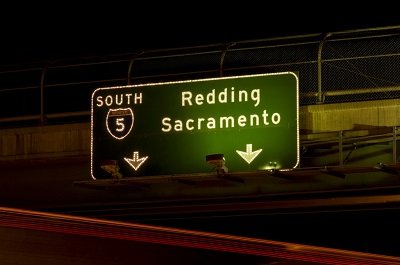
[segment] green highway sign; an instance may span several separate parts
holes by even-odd
[[[91,170],[93,179],[146,176],[204,173],[215,172],[215,163],[205,158],[224,157],[224,172],[244,172],[274,169],[285,169],[297,167],[299,160],[298,87],[298,76],[290,71],[281,73],[264,74],[193,80],[103,88],[96,89],[92,95],[91,118]]]

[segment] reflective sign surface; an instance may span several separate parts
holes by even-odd
[[[228,172],[255,171],[276,168],[292,168],[297,166],[299,157],[298,150],[299,141],[298,116],[298,78],[293,72],[253,75],[161,83],[96,89],[92,95],[92,178],[125,177],[201,173],[213,172],[216,164],[206,161],[206,156],[213,154],[222,154],[224,158],[224,166]]]

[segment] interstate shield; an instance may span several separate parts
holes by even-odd
[[[120,140],[124,138],[129,134],[133,127],[134,119],[134,114],[132,109],[130,108],[120,108],[116,109],[110,109],[107,114],[106,123],[108,132],[115,138]]]

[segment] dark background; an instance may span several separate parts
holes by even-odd
[[[126,1],[121,3],[115,2],[89,4],[57,1],[57,3],[39,6],[26,4],[4,9],[1,18],[1,65],[35,61],[47,61],[78,57],[134,52],[142,50],[174,48],[266,38],[292,35],[399,25],[400,19],[396,8],[381,1],[372,5],[356,3],[351,6],[348,2],[328,1],[305,5],[299,2],[245,2],[215,2],[211,3],[194,1],[179,3],[174,3],[170,1],[157,3],[150,2],[140,3]]]
[[[307,6],[285,2],[279,4],[260,1],[253,3],[216,2],[208,5],[191,1],[177,4],[165,3],[149,3],[145,7],[134,2],[108,3],[100,7],[98,2],[88,3],[63,3],[58,1],[51,5],[33,6],[22,3],[13,8],[3,8],[0,20],[0,64],[7,70],[7,65],[31,62],[62,60],[76,57],[106,55],[121,53],[133,53],[141,50],[175,48],[181,47],[285,36],[400,25],[400,17],[398,8],[380,1],[368,6],[364,3],[355,3],[355,7],[349,8],[349,3],[322,1]],[[205,230],[271,239],[356,250],[397,256],[400,251],[395,229],[399,219],[398,207],[393,211],[389,209],[375,209],[362,211],[323,212],[258,216],[223,216],[186,219],[154,220],[152,224],[191,228],[197,230]]]

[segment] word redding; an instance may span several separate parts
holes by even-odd
[[[174,119],[170,117],[163,117],[161,121],[162,126],[160,131],[167,133],[173,131],[178,132],[185,131],[202,130],[206,129],[210,130],[217,129],[225,129],[239,127],[248,127],[267,126],[271,124],[279,124],[281,121],[281,117],[279,113],[272,113],[271,116],[265,108],[261,112],[249,114],[250,115],[225,116],[214,117],[216,116],[190,118],[182,120],[183,119]],[[256,108],[261,103],[261,98],[260,89],[254,89],[250,91],[242,90],[236,91],[234,87],[229,88],[231,89],[225,88],[218,93],[214,88],[208,93],[204,94],[200,93],[195,94],[190,91],[185,91],[181,92],[181,106],[184,107],[201,106],[205,104],[211,105],[218,104],[251,102],[253,107]]]

